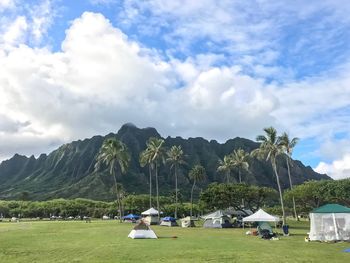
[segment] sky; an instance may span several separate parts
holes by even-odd
[[[79,139],[116,132],[125,123],[133,123],[139,127],[155,127],[162,136],[202,137],[223,142],[236,136],[254,139],[263,132],[263,128],[271,126],[300,140],[292,156],[321,173],[326,173],[335,179],[350,177],[350,15],[350,2],[346,0],[294,0],[199,1],[183,0],[162,1],[114,0],[0,0],[0,161],[7,159],[17,153],[29,156],[48,153],[64,143]]]

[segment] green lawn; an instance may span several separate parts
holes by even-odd
[[[269,262],[350,262],[350,253],[344,253],[343,249],[350,248],[350,243],[340,243],[332,244],[313,242],[305,243],[304,238],[308,229],[308,222],[292,223],[291,230],[292,236],[282,237],[277,241],[263,240],[257,237],[244,235],[246,229],[204,229],[200,227],[186,229],[178,227],[171,228],[156,226],[152,227],[160,238],[156,240],[133,240],[126,237],[133,226],[128,223],[121,224],[115,221],[93,221],[89,223],[74,221],[68,222],[26,222],[14,223],[4,222],[0,223],[0,262],[121,262]]]

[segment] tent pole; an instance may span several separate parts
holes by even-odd
[[[338,241],[339,239],[338,229],[335,217],[335,215],[333,212],[332,214],[334,226],[336,238]]]

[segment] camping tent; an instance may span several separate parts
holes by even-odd
[[[260,209],[258,211],[251,215],[247,217],[243,218],[243,222],[278,222],[279,220],[279,218],[271,215],[265,212],[264,210]]]
[[[310,214],[310,231],[309,236],[310,240],[329,241],[343,240],[350,241],[350,208],[336,204],[328,204],[321,207],[314,209]]]
[[[221,210],[219,210],[212,213],[203,216],[204,220],[205,220],[203,226],[205,228],[228,228],[232,227],[231,219],[228,213],[225,212]]]
[[[194,219],[189,216],[186,217],[179,220],[181,220],[181,226],[184,227],[195,227],[194,220]]]
[[[149,238],[154,239],[158,238],[154,232],[146,223],[141,220],[139,224],[137,224],[129,234],[128,237],[132,238],[133,239],[147,239]]]
[[[123,220],[127,222],[134,222],[139,219],[140,219],[140,216],[138,215],[133,214],[129,214],[129,215],[123,217]]]
[[[261,235],[263,234],[263,231],[268,231],[269,234],[273,234],[273,232],[271,227],[269,223],[265,222],[258,222],[258,225],[257,230],[260,236]]]
[[[141,213],[141,214],[144,219],[145,223],[149,224],[150,225],[155,225],[159,223],[158,214],[158,211],[152,207],[152,208],[149,209]],[[160,215],[161,213],[161,212],[159,213]]]
[[[249,209],[243,209],[237,210],[232,207],[224,211],[232,216],[238,217],[237,216],[245,217],[253,214],[253,212]]]
[[[171,217],[164,217],[161,221],[160,225],[163,226],[167,226],[171,227],[174,226],[178,226],[178,225],[175,218]]]

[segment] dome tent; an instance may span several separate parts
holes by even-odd
[[[158,238],[154,232],[146,223],[141,220],[140,223],[137,224],[129,234],[128,237],[132,238],[133,239],[156,239]]]
[[[349,241],[350,239],[350,208],[337,204],[328,204],[321,207],[314,209],[310,214],[310,228],[309,239],[312,241],[336,241],[340,240]]]
[[[212,213],[208,214],[204,216],[203,217],[205,221],[204,220],[203,227],[206,228],[231,228],[232,226],[231,219],[229,214],[221,210],[219,210]]]
[[[171,217],[166,217],[162,218],[160,225],[163,226],[170,226],[168,227],[178,226],[178,225],[175,218]]]
[[[121,218],[125,221],[123,222],[136,222],[136,220],[140,219],[140,216],[138,215],[132,214],[128,214],[130,215],[123,216],[123,218]]]

